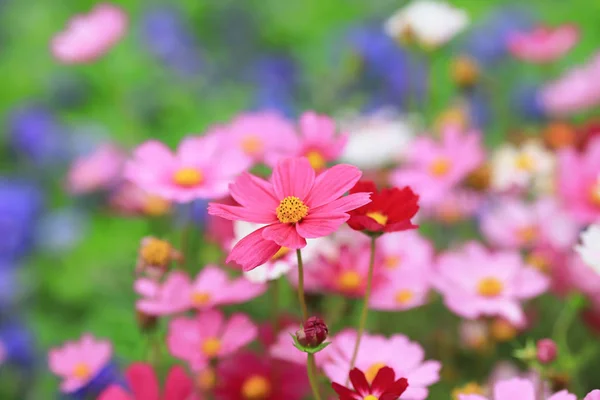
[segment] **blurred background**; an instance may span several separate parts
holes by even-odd
[[[150,137],[174,145],[187,134],[204,132],[211,125],[226,122],[241,111],[274,109],[293,119],[308,108],[343,119],[379,110],[405,116],[416,131],[446,118],[467,118],[484,132],[486,145],[495,146],[511,135],[539,135],[551,120],[536,99],[536,92],[543,83],[596,54],[600,40],[600,3],[587,0],[485,0],[455,0],[452,4],[467,11],[471,21],[467,29],[446,45],[431,53],[409,52],[384,33],[382,23],[407,2],[384,0],[244,0],[115,1],[130,17],[125,37],[96,62],[68,66],[53,58],[49,43],[73,15],[88,12],[97,2],[89,0],[36,1],[30,0],[0,0],[0,108],[1,114],[0,239],[0,339],[9,351],[7,365],[0,366],[0,400],[25,391],[28,399],[43,400],[55,397],[58,382],[46,370],[46,350],[89,331],[113,341],[116,356],[126,362],[142,358],[147,348],[135,316],[132,276],[139,240],[150,231],[169,236],[164,219],[192,221],[202,230],[206,222],[205,203],[171,208],[159,201],[145,198],[134,206],[122,206],[116,193],[90,188],[73,189],[74,176],[69,175],[74,161],[104,146],[124,152]],[[575,23],[582,36],[574,50],[550,65],[528,65],[509,57],[506,46],[507,33],[539,24]],[[211,243],[200,243],[198,251],[200,263],[216,259],[218,252]],[[473,61],[475,70],[457,71],[456,62],[463,56]],[[597,107],[574,118],[575,124],[599,115]],[[470,77],[486,83],[465,91]],[[250,312],[266,317],[259,303]],[[447,393],[450,387],[440,384],[434,393]]]

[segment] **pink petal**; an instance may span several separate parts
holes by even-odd
[[[251,321],[249,317],[243,314],[238,313],[231,316],[225,327],[221,340],[223,345],[222,355],[226,355],[232,353],[253,341],[258,336],[258,327]]]
[[[331,213],[327,214],[321,213],[315,216],[309,215],[296,225],[296,231],[301,237],[309,239],[327,236],[338,230],[340,226],[346,222],[349,218],[349,215],[344,213]]]
[[[166,380],[163,398],[166,400],[188,400],[188,398],[191,394],[193,390],[193,385],[192,381],[181,366],[175,366],[170,370]]]
[[[221,290],[227,286],[228,282],[228,277],[226,272],[218,267],[209,265],[207,266],[199,272],[193,284],[193,290],[202,291],[217,292]]]
[[[309,210],[309,216],[317,217],[321,214],[344,213],[358,208],[371,202],[370,193],[355,193],[340,198],[329,203]]]
[[[246,208],[246,207],[233,206],[216,203],[209,203],[208,210],[209,215],[217,216],[225,219],[237,221],[237,220],[264,224],[272,223],[277,221],[277,217],[274,209],[269,211]]]
[[[159,290],[159,284],[155,281],[151,279],[147,278],[139,278],[134,283],[134,291],[138,294],[145,297],[152,297],[156,296]]]
[[[224,314],[220,311],[216,309],[212,309],[198,313],[196,320],[197,326],[200,330],[203,338],[218,337],[220,336],[221,332],[224,328],[225,322],[225,318]]]
[[[155,373],[151,365],[143,363],[134,363],[130,365],[125,374],[128,382],[136,399],[159,400],[159,384]]]
[[[315,181],[315,172],[306,158],[287,158],[280,161],[274,169],[271,179],[277,199],[281,200],[288,196],[294,196],[304,200],[309,193]]]
[[[168,147],[159,141],[155,140],[150,140],[143,143],[133,151],[133,156],[136,161],[146,163],[153,165],[157,165],[164,162],[171,164],[175,161],[174,155]]]
[[[268,225],[264,230],[262,234],[264,239],[273,241],[280,246],[286,247],[292,249],[299,249],[306,246],[306,240],[298,234],[296,227],[292,224],[275,223],[277,224]]]
[[[535,389],[533,383],[526,379],[514,378],[508,380],[502,381],[496,384],[494,388],[494,399],[501,400],[510,400],[514,399],[525,400],[535,400]]]
[[[101,393],[97,400],[137,400],[133,396],[127,392],[121,387],[117,385],[111,385]]]
[[[352,188],[362,175],[362,172],[357,168],[353,166],[345,164],[339,164],[322,172],[315,180],[314,184],[311,191],[305,199],[305,204],[310,208],[315,208],[324,205],[337,199]]]
[[[279,200],[276,199],[273,187],[271,183],[247,173],[242,173],[230,187],[230,195],[241,205],[248,208],[260,210],[273,213],[275,216],[275,211],[279,204]]]
[[[268,227],[264,227],[257,230],[240,240],[233,248],[226,260],[227,263],[234,261],[242,267],[244,271],[249,271],[266,262],[277,253],[281,246],[270,240],[263,239],[263,232]]]

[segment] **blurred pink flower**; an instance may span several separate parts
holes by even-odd
[[[584,399],[585,400],[600,400],[600,390],[594,390],[589,393],[588,393]]]
[[[484,159],[484,153],[479,132],[473,131],[463,134],[457,127],[448,126],[444,129],[442,141],[438,142],[430,137],[421,137],[414,140],[408,153],[407,158],[408,165],[394,171],[390,179],[392,184],[397,187],[410,186],[420,197],[420,202],[423,207],[431,206],[442,201],[451,189],[482,163]]]
[[[348,134],[336,134],[336,124],[333,119],[325,115],[318,114],[313,111],[309,111],[304,113],[300,116],[298,129],[301,136],[295,136],[295,140],[290,148],[291,152],[287,154],[278,154],[274,153],[268,160],[269,164],[274,165],[283,157],[290,156],[306,157],[309,161],[311,165],[316,171],[320,171],[327,167],[327,163],[338,159],[342,154],[348,139]]]
[[[454,189],[448,193],[437,203],[428,209],[424,209],[424,214],[442,223],[449,224],[453,224],[473,217],[479,212],[484,202],[484,195],[475,191],[464,189]]]
[[[147,315],[158,316],[174,314],[185,311],[191,307],[190,282],[188,276],[184,272],[174,271],[169,274],[165,281],[161,283],[153,279],[147,278],[140,278],[135,281],[134,288],[135,292],[144,297],[136,301],[136,309],[141,312]]]
[[[91,62],[108,52],[125,34],[128,26],[128,18],[124,11],[118,6],[107,3],[103,3],[95,6],[88,14],[76,15],[68,22],[66,29],[54,36],[51,42],[51,50],[54,57],[59,61],[66,64],[75,64]]]
[[[110,361],[112,356],[112,346],[110,342],[105,340],[96,340],[91,334],[84,334],[78,342],[66,342],[62,347],[49,350],[49,369],[55,374],[63,379],[60,386],[62,392],[67,393],[72,393],[83,387],[99,373],[101,369],[107,365]]]
[[[433,261],[434,250],[430,241],[422,236],[415,230],[405,231],[388,233],[379,238],[377,242],[377,252],[381,256],[384,269],[388,274],[393,275],[398,271],[403,271],[407,269],[425,270],[427,271],[431,270]]]
[[[123,167],[126,157],[122,150],[112,144],[106,144],[98,147],[92,154],[76,159],[70,166],[67,177],[67,189],[72,194],[79,195],[112,188],[118,181],[121,177]]]
[[[499,316],[518,326],[524,326],[526,320],[520,301],[532,298],[541,294],[549,287],[549,279],[534,268],[525,266],[518,252],[503,252],[491,253],[480,244],[476,242],[469,242],[460,250],[446,253],[440,256],[437,265],[437,270],[433,278],[434,284],[444,297],[445,305],[453,312],[465,318],[474,319],[483,316]]]
[[[428,267],[421,270],[406,265],[406,269],[401,268],[390,275],[379,284],[376,290],[372,293],[369,304],[372,309],[388,311],[401,311],[421,306],[427,302],[429,291],[431,287],[431,271]]]
[[[440,362],[431,360],[425,361],[424,349],[417,343],[409,340],[406,336],[399,334],[386,338],[380,335],[374,335],[364,334],[362,339],[355,366],[364,372],[368,381],[372,381],[381,367],[386,366],[391,367],[398,376],[405,377],[409,383],[409,387],[400,398],[406,400],[423,400],[427,398],[429,392],[427,387],[439,381]],[[325,374],[332,382],[345,382],[349,374],[351,357],[356,339],[356,331],[346,330],[332,338],[332,344],[328,347],[327,358],[322,364],[322,368]]]
[[[370,202],[369,193],[358,193],[342,197],[360,178],[362,172],[355,167],[342,164],[334,166],[315,177],[315,172],[306,158],[289,158],[280,161],[274,169],[271,179],[267,181],[247,173],[240,175],[230,187],[230,194],[242,206],[232,206],[214,203],[209,204],[208,213],[227,219],[252,222],[267,225],[255,231],[237,243],[228,256],[226,262],[234,261],[239,264],[247,271],[263,264],[270,259],[283,247],[295,250],[306,246],[306,239],[326,236],[336,231],[349,217],[347,212]]]
[[[297,143],[296,135],[293,124],[281,115],[275,112],[266,112],[248,113],[239,115],[229,123],[224,125],[218,125],[210,128],[209,134],[214,134],[220,137],[230,147],[236,148],[243,154],[254,162],[264,162],[268,159],[276,159],[281,154],[287,154],[295,150]]]
[[[120,215],[125,216],[137,216],[142,215],[154,217],[164,215],[170,212],[171,208],[171,203],[160,196],[150,194],[131,182],[126,181],[122,181],[110,194],[108,199],[111,210]]]
[[[221,311],[214,309],[200,312],[195,318],[178,317],[170,321],[167,339],[167,345],[170,353],[175,357],[186,361],[194,371],[199,371],[206,367],[211,359],[226,357],[250,343],[257,337],[258,329],[248,316],[240,313],[235,313],[226,321],[224,315]]]
[[[535,400],[539,398],[536,395],[536,388],[533,382],[527,379],[517,378],[512,378],[512,379],[501,381],[495,384],[493,391],[493,396],[489,399],[498,400],[512,400],[516,399],[523,400]],[[567,392],[566,389],[547,398],[547,400],[577,400],[576,396]],[[459,400],[487,400],[486,397],[479,395],[459,395]]]
[[[592,141],[584,153],[579,153],[571,148],[563,150],[559,154],[558,177],[558,186],[559,196],[565,208],[572,213],[573,217],[578,221],[582,223],[592,223],[600,218],[600,138]]]
[[[600,76],[600,54],[596,54],[591,61],[586,64],[572,69],[556,80],[549,83],[541,89],[539,96],[539,100],[544,110],[551,115],[568,115],[584,111],[597,105],[600,103],[600,81],[597,76]]]
[[[188,202],[199,198],[210,199],[220,198],[227,194],[229,185],[237,175],[249,167],[249,160],[242,155],[237,149],[224,147],[220,138],[214,135],[201,137],[195,136],[186,138],[181,141],[175,154],[162,143],[155,140],[147,141],[136,148],[133,153],[133,159],[127,162],[125,168],[125,177],[149,193],[157,195],[169,200],[181,203]]]
[[[508,40],[508,49],[514,57],[528,62],[537,63],[545,63],[553,61],[565,55],[579,40],[579,31],[578,27],[572,24],[565,24],[554,28],[539,26],[528,32],[515,32],[511,34]]]
[[[484,210],[481,220],[481,228],[484,235],[491,244],[503,248],[515,248],[548,247],[559,250],[570,249],[577,240],[580,225],[552,198],[542,198],[533,203],[529,204],[522,200],[515,198],[501,198],[499,202],[493,206]]]

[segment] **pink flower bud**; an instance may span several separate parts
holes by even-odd
[[[300,344],[305,347],[309,347],[313,348],[318,346],[323,343],[326,339],[328,335],[328,328],[324,321],[317,317],[310,317],[304,325],[303,329],[297,330],[296,335],[297,339]]]
[[[551,363],[556,359],[557,353],[557,347],[554,341],[551,339],[545,338],[547,339],[542,339],[537,342],[537,359],[540,363],[545,364]]]

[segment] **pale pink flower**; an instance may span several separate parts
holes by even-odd
[[[136,309],[141,312],[147,315],[156,316],[169,315],[183,312],[191,307],[190,281],[187,275],[183,272],[177,271],[172,271],[162,283],[150,278],[140,278],[135,281],[134,286],[134,291],[143,297],[136,302]]]
[[[328,162],[336,161],[342,154],[348,139],[348,134],[336,134],[336,124],[333,119],[325,115],[320,115],[312,111],[307,111],[300,116],[298,127],[300,136],[297,136],[291,152],[287,154],[279,154],[273,153],[268,161],[270,165],[275,165],[282,157],[291,156],[306,157],[315,170],[320,171],[326,168]]]
[[[579,30],[576,25],[569,24],[565,24],[554,28],[540,26],[529,32],[515,32],[511,34],[508,40],[508,48],[510,52],[514,57],[528,62],[537,63],[547,63],[556,60],[566,54],[579,41]]]
[[[186,361],[194,371],[199,371],[206,367],[211,359],[227,357],[256,339],[258,332],[258,328],[245,314],[235,313],[227,321],[221,311],[214,309],[199,312],[196,318],[178,317],[170,321],[167,339],[167,345],[170,353],[175,357]]]
[[[425,361],[424,349],[416,342],[411,341],[406,336],[399,334],[386,338],[380,335],[365,334],[362,338],[355,366],[365,373],[367,380],[372,381],[379,369],[384,366],[392,367],[397,376],[405,377],[409,383],[409,387],[399,399],[404,400],[423,400],[427,398],[429,392],[427,387],[439,381],[440,362],[431,360]],[[354,346],[357,334],[355,330],[346,330],[332,337],[332,344],[328,347],[326,360],[322,363],[322,368],[325,374],[332,382],[345,382],[348,376]]]
[[[121,177],[123,167],[125,160],[125,155],[119,148],[112,144],[106,144],[99,147],[91,154],[76,159],[70,166],[67,177],[67,190],[72,194],[78,195],[109,189],[116,184]]]
[[[436,220],[446,224],[452,224],[474,217],[480,210],[484,202],[484,195],[475,191],[463,189],[454,189],[448,193],[438,202],[428,209],[424,209],[424,214]]]
[[[414,269],[422,270],[423,269],[430,270],[432,266],[434,251],[433,247],[430,241],[419,234],[418,230],[411,230],[397,232],[387,233],[377,240],[377,252],[381,255],[384,268],[392,274],[399,270]]]
[[[495,384],[493,391],[493,396],[489,398],[491,400],[513,400],[517,399],[522,400],[539,400],[536,394],[536,388],[533,382],[527,379],[517,378],[512,378],[512,379],[501,381]],[[567,392],[566,389],[547,398],[547,400],[577,400],[576,396]],[[488,400],[486,397],[479,395],[459,395],[459,400]]]
[[[506,198],[501,200],[495,205],[484,210],[481,221],[481,228],[487,240],[493,245],[504,248],[515,248],[550,247],[554,249],[563,250],[570,248],[576,242],[579,229],[579,224],[575,222],[569,214],[565,212],[553,198],[542,198],[531,204],[516,198]]]
[[[600,390],[594,390],[589,393],[588,393],[584,399],[585,400],[600,400]]]
[[[66,342],[63,347],[51,349],[48,356],[49,368],[53,373],[63,379],[60,386],[62,392],[67,393],[71,393],[76,391],[84,386],[91,380],[110,362],[112,355],[112,346],[110,342],[105,340],[96,340],[92,335],[84,334],[79,341],[73,342]]]
[[[223,197],[227,194],[229,185],[237,175],[249,167],[249,160],[242,155],[237,149],[223,146],[221,139],[215,135],[209,135],[204,137],[194,136],[185,138],[179,145],[175,154],[161,142],[154,140],[147,141],[136,148],[133,153],[133,159],[127,162],[125,168],[125,178],[131,181],[150,194],[154,194],[169,200],[182,203],[188,202],[198,198],[211,199]]]
[[[76,15],[69,21],[65,30],[55,35],[51,42],[51,50],[54,57],[59,61],[66,64],[75,64],[91,62],[108,52],[125,34],[128,26],[128,19],[123,9],[115,5],[107,3],[102,3],[94,7],[88,14]]]
[[[108,201],[112,211],[124,216],[137,216],[142,215],[154,217],[165,215],[171,211],[171,202],[159,196],[150,194],[131,182],[123,181],[110,193]]]
[[[280,161],[274,169],[270,182],[247,173],[241,174],[230,187],[230,194],[242,206],[233,206],[211,203],[208,209],[209,214],[232,220],[240,220],[267,225],[255,231],[237,243],[232,250],[226,261],[234,261],[242,266],[245,271],[253,269],[269,260],[283,247],[295,250],[306,246],[306,239],[326,236],[336,231],[349,217],[347,212],[370,202],[370,193],[357,193],[342,197],[360,178],[361,172],[354,166],[339,164],[315,176],[315,172],[306,158],[289,158]]]
[[[549,286],[549,279],[534,268],[525,266],[518,252],[502,252],[492,253],[488,251],[480,244],[476,242],[469,242],[460,250],[446,253],[440,256],[437,265],[437,270],[433,278],[434,284],[443,296],[445,305],[453,312],[465,318],[474,319],[483,316],[499,316],[518,326],[523,326],[526,321],[520,302],[542,294]]]
[[[383,279],[371,296],[369,304],[372,309],[388,311],[401,311],[421,306],[427,302],[429,291],[431,287],[431,269],[426,267],[421,269],[403,265],[400,269],[388,275],[387,279]]]
[[[443,132],[442,142],[438,142],[430,137],[420,137],[413,142],[407,156],[407,165],[394,171],[390,179],[393,185],[398,187],[409,186],[419,195],[421,204],[425,207],[438,203],[463,179],[484,161],[484,151],[482,147],[480,133],[475,131],[464,133],[454,126],[447,126]]]
[[[583,293],[593,299],[600,300],[600,275],[594,269],[589,266],[576,254],[572,254],[566,262],[565,278],[570,284],[570,288]]]

